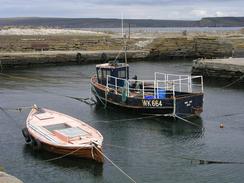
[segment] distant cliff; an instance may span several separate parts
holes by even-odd
[[[202,27],[244,27],[244,17],[213,17],[211,18],[204,18],[199,21],[199,26]]]
[[[0,18],[0,27],[9,26],[18,26],[41,27],[39,26],[46,27],[50,27],[71,28],[116,28],[121,27],[121,19],[115,19],[93,18],[48,18],[30,17],[22,18]],[[198,21],[173,20],[162,20],[140,19],[125,19],[124,22],[125,26],[128,26],[129,23],[131,27],[244,27],[244,17],[212,17],[208,18],[204,18]]]

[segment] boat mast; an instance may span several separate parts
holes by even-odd
[[[125,58],[126,72],[126,76],[125,74],[126,78],[127,80],[127,74],[128,76],[127,71],[128,73],[127,64],[127,49],[126,34],[124,32],[124,25],[123,12],[121,15],[121,19],[122,33],[122,38],[124,42],[124,50]]]
[[[124,37],[124,33],[123,26],[124,22],[123,21],[123,13],[121,13],[121,26],[122,28],[121,33],[122,39]]]

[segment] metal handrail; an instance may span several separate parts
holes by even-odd
[[[107,75],[106,88],[108,90],[113,87],[113,90],[114,88],[116,94],[118,93],[118,89],[127,87],[126,88],[128,98],[130,95],[130,90],[132,89],[142,93],[143,98],[145,98],[145,93],[148,92],[145,86],[146,83],[153,86],[153,94],[154,98],[156,98],[158,89],[163,89],[168,93],[173,94],[175,97],[175,93],[177,90],[181,92],[183,91],[191,93],[193,93],[193,87],[195,92],[196,88],[197,87],[201,87],[201,91],[203,94],[203,77],[201,76],[180,75],[172,74],[168,74],[156,72],[154,74],[155,77],[154,80],[136,80],[132,79],[126,80],[128,79],[118,78],[113,76]],[[131,88],[130,86],[131,82],[140,82],[142,85],[142,89],[135,88]],[[122,86],[118,86],[118,81],[124,81],[125,85],[126,86],[120,87]],[[162,75],[164,76],[164,80],[157,79],[157,75]],[[193,83],[192,81],[196,79],[200,79],[200,83]],[[109,83],[109,82],[111,78],[115,80],[114,84]],[[177,78],[171,79],[169,78],[173,76]]]

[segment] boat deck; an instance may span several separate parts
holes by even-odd
[[[33,113],[31,117],[30,115],[29,122],[29,127],[35,131],[36,136],[44,141],[51,141],[54,143],[61,145],[74,145],[91,144],[92,140],[96,141],[101,140],[101,136],[99,132],[83,122],[80,121],[76,119],[62,114],[47,110],[41,111],[42,110],[38,110],[34,112]]]

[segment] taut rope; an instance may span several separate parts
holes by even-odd
[[[114,166],[122,173],[133,182],[136,183],[136,181],[132,178],[118,166],[109,158],[102,152],[94,145],[95,149],[102,155]]]

